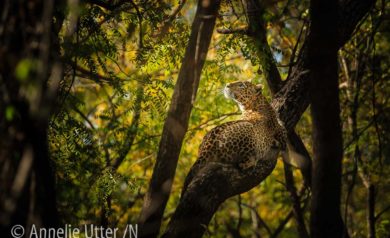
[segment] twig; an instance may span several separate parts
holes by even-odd
[[[242,203],[242,205],[248,208],[255,214],[255,219],[256,217],[257,222],[261,224],[267,232],[270,237],[272,234],[272,232],[270,228],[261,217],[253,206],[251,206],[248,204]]]
[[[377,220],[385,213],[389,210],[390,210],[390,205],[388,206],[381,211],[375,216],[375,220]]]
[[[95,126],[93,124],[86,115],[83,114],[76,106],[72,104],[71,106],[73,110],[81,116],[88,124],[91,128],[91,129],[95,130]]]
[[[303,216],[303,211],[301,207],[301,203],[300,198],[297,193],[296,188],[294,184],[294,179],[293,174],[291,168],[291,166],[286,163],[284,163],[284,168],[286,185],[286,189],[289,191],[291,199],[293,203],[293,211],[297,225],[298,232],[300,238],[309,238],[309,235],[305,225]]]
[[[134,143],[135,138],[137,134],[140,119],[141,115],[141,111],[142,107],[141,106],[143,99],[143,94],[144,92],[142,83],[138,83],[137,94],[135,101],[135,105],[134,114],[132,121],[132,123],[128,128],[126,133],[126,137],[123,144],[118,153],[119,155],[115,160],[113,164],[113,166],[114,170],[118,169],[120,165],[123,161],[131,149]]]
[[[240,229],[242,224],[242,206],[241,208],[242,201],[241,196],[239,193],[237,202],[238,208],[238,213],[239,215],[238,220],[237,227],[236,229],[238,233],[240,233]]]
[[[236,29],[217,29],[216,31],[221,34],[238,34],[247,35],[249,34],[249,30],[246,28],[238,28]]]
[[[293,216],[293,211],[291,210],[286,217],[282,221],[279,225],[271,235],[270,238],[275,238],[279,236],[279,235],[283,230],[285,226],[288,222]]]
[[[143,47],[143,31],[142,27],[143,17],[138,7],[134,2],[133,0],[128,1],[130,2],[130,3],[134,8],[136,12],[139,22],[139,48],[142,49]]]
[[[289,63],[289,65],[293,66],[294,65],[296,64],[293,62],[296,62],[295,57],[296,59],[296,53],[298,49],[298,46],[300,42],[304,29],[306,25],[305,22],[302,25],[302,26],[299,34],[295,45],[293,49]],[[288,71],[288,74],[286,75],[290,76],[291,75],[292,67],[290,67]]]

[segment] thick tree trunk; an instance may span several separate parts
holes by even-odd
[[[339,100],[338,79],[338,63],[337,59],[338,47],[338,40],[339,8],[337,0],[328,1],[322,0],[312,0],[310,9],[311,15],[311,31],[309,37],[311,39],[308,47],[310,62],[309,67],[311,79],[312,78],[310,90],[311,106],[313,150],[314,158],[313,157],[312,181],[311,214],[311,233],[312,237],[343,237],[344,227],[340,212],[342,159],[343,158],[342,137]]]
[[[156,162],[147,193],[145,196],[143,206],[139,220],[141,237],[156,237],[158,234],[165,207],[169,197],[182,144],[188,125],[190,115],[196,96],[201,72],[204,64],[214,28],[217,13],[220,4],[220,0],[215,0],[205,1],[199,0],[194,21],[192,25],[191,34],[175,88],[169,110],[167,118],[165,122]]]
[[[38,226],[55,227],[59,225],[56,207],[55,184],[54,176],[49,157],[47,135],[48,124],[59,81],[62,75],[57,38],[52,36],[57,36],[62,21],[60,16],[56,19],[57,26],[53,26],[54,1],[33,0],[29,1],[16,1],[6,0],[1,3],[2,17],[0,24],[0,135],[2,139],[0,143],[1,186],[0,205],[0,222],[2,237],[9,237],[11,225],[18,224],[25,226],[34,224]],[[51,83],[48,85],[49,77]]]
[[[263,158],[262,162],[257,163],[256,168],[249,168],[250,171],[242,171],[233,165],[216,163],[210,163],[201,170],[193,179],[183,194],[173,216],[163,237],[170,238],[177,238],[186,237],[193,238],[202,237],[212,217],[222,202],[228,198],[239,194],[249,190],[256,186],[268,176],[276,164],[276,157],[279,151],[272,150]]]

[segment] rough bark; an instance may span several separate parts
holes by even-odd
[[[282,87],[284,82],[282,81],[281,76],[277,67],[266,37],[266,30],[262,18],[263,8],[258,0],[246,0],[245,3],[247,17],[249,22],[248,34],[252,39],[256,47],[256,51],[262,67],[262,71],[272,94],[275,95]],[[305,224],[299,196],[297,194],[291,167],[285,162],[287,157],[284,162],[286,185],[288,191],[293,202],[293,211],[296,222],[299,235],[302,238],[309,237]],[[305,166],[300,168],[306,185],[310,188],[311,174],[311,160],[308,152],[299,136],[295,132],[293,129],[288,133],[288,137],[291,149],[302,155],[302,158],[305,158]]]
[[[271,150],[264,158],[264,161],[268,161],[269,165],[264,162],[258,163],[255,168],[249,168],[250,171],[242,171],[233,165],[217,163],[210,163],[201,170],[193,179],[181,197],[180,202],[174,214],[171,219],[163,238],[173,238],[188,237],[192,238],[201,237],[205,231],[212,217],[217,210],[220,204],[230,197],[242,193],[251,189],[257,185],[270,174],[263,171],[272,171],[276,164],[277,150]]]
[[[198,3],[194,21],[192,25],[191,34],[175,88],[166,120],[164,126],[156,162],[150,182],[147,194],[145,196],[143,206],[139,220],[141,237],[156,237],[158,234],[165,207],[168,200],[183,140],[188,127],[189,116],[195,100],[201,72],[207,53],[214,27],[220,0],[206,1],[199,0]]]
[[[312,129],[313,152],[312,185],[311,210],[311,233],[312,237],[343,237],[344,229],[344,225],[341,216],[340,208],[341,188],[341,172],[343,153],[338,84],[338,63],[337,59],[338,47],[338,32],[337,28],[339,16],[339,6],[337,0],[330,1],[316,0],[312,0],[310,8],[311,16],[311,31],[308,37],[311,38],[308,48],[310,61],[309,66],[311,81],[310,93],[311,105]]]
[[[54,1],[7,1],[1,2],[2,16],[0,25],[0,134],[2,139],[0,143],[1,185],[1,192],[0,223],[2,235],[9,237],[9,228],[14,224],[28,225],[33,223],[38,226],[55,227],[60,225],[56,208],[55,181],[48,151],[47,132],[49,120],[57,90],[59,81],[62,76],[62,68],[59,59],[58,38],[56,38],[63,18],[57,17],[56,25],[53,25],[52,15],[57,13],[54,8]]]
[[[194,183],[193,187],[191,186],[184,192],[177,208],[168,226],[165,237],[178,237],[178,234],[187,234],[195,233],[197,238],[202,235],[211,218],[215,212],[217,207],[226,199],[226,196],[232,196],[248,190],[257,184],[248,184],[242,180],[238,182],[243,189],[239,191],[237,190],[231,190],[229,195],[225,190],[229,190],[231,187],[224,187],[226,183],[226,175],[221,174],[214,177],[206,177],[211,175],[205,174],[206,179],[201,182]],[[308,106],[310,101],[309,95],[310,83],[313,77],[313,72],[309,73],[311,57],[308,46],[311,40],[316,40],[311,37],[306,39],[301,50],[297,64],[292,69],[292,74],[290,78],[274,97],[272,103],[285,125],[287,130],[291,131],[299,120],[299,119]],[[351,30],[342,32],[340,28],[335,28],[340,32],[340,38],[337,39],[337,49],[343,45],[346,41],[345,39],[349,39],[355,27],[365,14],[370,10],[375,1],[360,0],[368,4],[352,4],[354,9],[344,9],[352,6],[350,4],[342,3],[342,12],[348,12],[354,16],[342,16],[340,21],[337,27],[349,25]],[[180,222],[189,217],[199,224],[186,228],[186,223]],[[214,190],[210,189],[208,190],[204,187],[214,187]],[[196,179],[202,181],[201,175]],[[224,188],[222,192],[218,187]],[[205,198],[207,202],[205,203],[202,198]],[[254,180],[259,183],[261,180]],[[211,183],[206,183],[208,179]],[[208,199],[213,197],[218,199]]]

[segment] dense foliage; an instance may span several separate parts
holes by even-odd
[[[67,66],[58,101],[58,109],[51,119],[49,137],[51,157],[55,166],[59,209],[62,221],[69,224],[93,223],[121,227],[128,223],[136,224],[155,159],[163,124],[186,45],[196,5],[195,1],[132,1],[112,7],[95,4],[91,1],[82,1],[81,5],[68,5],[68,14],[61,32],[61,50]],[[365,201],[373,187],[374,195],[377,233],[378,237],[388,237],[390,228],[389,203],[388,199],[390,163],[390,136],[389,68],[390,32],[388,18],[389,3],[379,2],[339,54],[340,82],[344,148],[343,198],[343,215],[352,238],[366,235],[366,216],[370,205]],[[196,160],[198,147],[205,133],[218,124],[235,119],[240,111],[232,102],[224,98],[221,91],[225,83],[237,80],[250,80],[265,84],[262,68],[250,38],[239,32],[247,27],[247,19],[240,1],[223,1],[217,25],[201,77],[200,86],[191,116],[190,125],[181,153],[171,196],[164,217],[169,218],[177,205],[183,181],[192,164]],[[292,217],[292,202],[286,187],[281,160],[271,176],[255,189],[227,201],[215,215],[206,234],[214,237],[237,236],[271,237],[280,233],[280,237],[296,237],[296,226]],[[282,77],[286,79],[290,67],[296,60],[304,38],[308,33],[308,1],[287,0],[283,1],[265,1],[265,9],[262,14],[267,30],[267,38]],[[296,129],[310,152],[310,117],[305,113]],[[303,187],[302,176],[298,170],[293,171],[298,190]],[[310,192],[306,190],[300,196],[307,209]],[[231,35],[223,32],[230,29],[240,29]],[[270,97],[270,93],[265,86],[266,95]]]

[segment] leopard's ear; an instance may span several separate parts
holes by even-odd
[[[261,84],[257,84],[255,87],[255,88],[258,93],[262,93],[263,87],[263,85]]]

